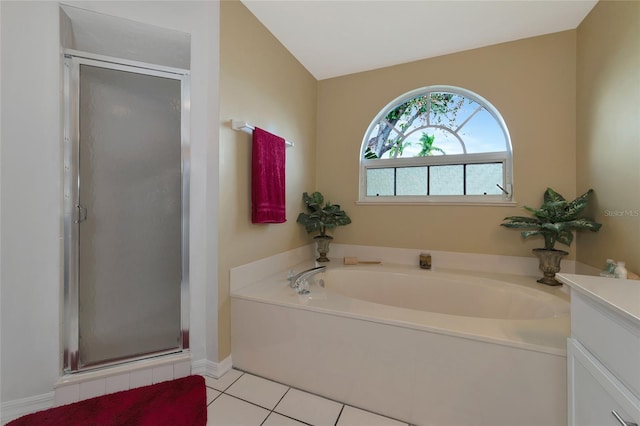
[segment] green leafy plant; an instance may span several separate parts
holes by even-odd
[[[526,210],[533,214],[533,217],[513,216],[504,218],[505,222],[500,225],[509,228],[530,229],[521,233],[522,238],[541,235],[544,239],[545,243],[544,249],[553,250],[556,242],[570,246],[573,240],[573,230],[589,230],[596,233],[602,225],[589,218],[580,215],[587,206],[589,196],[594,192],[591,188],[581,196],[570,202],[551,188],[546,188],[543,203],[539,209],[523,206]]]
[[[304,225],[307,232],[312,233],[317,232],[319,237],[331,237],[326,234],[328,229],[333,229],[339,226],[343,226],[351,223],[351,220],[345,211],[341,209],[340,205],[327,202],[325,204],[323,195],[319,192],[315,192],[310,195],[306,191],[303,195],[303,200],[306,206],[308,212],[299,214],[296,222]]]
[[[417,155],[418,157],[431,156],[434,152],[438,152],[444,155],[446,155],[445,151],[442,149],[433,145],[435,139],[435,135],[429,135],[423,132],[421,138],[419,139],[421,150]]]
[[[431,92],[426,94],[422,94],[411,99],[404,101],[387,114],[377,127],[377,133],[371,136],[366,145],[376,157],[364,157],[368,159],[373,158],[391,158],[402,157],[402,151],[410,144],[404,138],[403,133],[413,126],[416,120],[425,124],[431,122],[431,127],[447,124],[454,127],[457,115],[464,105],[464,98],[451,93],[441,92]]]

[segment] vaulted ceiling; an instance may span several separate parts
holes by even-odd
[[[241,0],[247,7],[300,62],[314,77],[320,80],[475,48],[576,28],[595,5],[598,0],[512,0],[508,1],[470,0],[464,1],[406,0]]]

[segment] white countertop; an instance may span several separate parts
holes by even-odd
[[[584,295],[621,315],[640,327],[640,281],[636,280],[627,280],[585,275],[569,274],[562,273],[555,275],[559,280],[568,285],[574,290]]]

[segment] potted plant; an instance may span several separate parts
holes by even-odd
[[[329,244],[333,237],[327,234],[327,230],[346,225],[352,221],[339,205],[328,202],[324,203],[324,196],[319,192],[315,192],[310,195],[306,192],[303,195],[303,200],[306,206],[308,212],[298,214],[297,222],[305,226],[306,231],[310,234],[317,233],[314,238],[317,244],[317,249],[320,257],[315,260],[322,262],[328,262],[327,254],[329,250]]]
[[[508,228],[530,229],[521,232],[521,236],[525,239],[532,236],[543,236],[545,244],[543,248],[533,249],[533,253],[539,258],[539,268],[545,275],[537,282],[553,286],[562,284],[555,279],[555,273],[559,271],[562,257],[568,254],[568,252],[554,248],[556,241],[570,247],[573,240],[573,231],[586,230],[597,232],[602,225],[589,218],[580,215],[587,206],[588,198],[593,192],[591,188],[581,196],[570,202],[551,188],[546,188],[543,203],[539,209],[523,206],[526,210],[533,214],[533,217],[514,216],[506,217],[501,225]]]

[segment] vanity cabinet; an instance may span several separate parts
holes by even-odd
[[[567,342],[568,398],[568,425],[573,426],[625,426],[640,425],[640,281],[624,280],[569,274],[560,274],[559,279],[571,287],[571,335]]]

